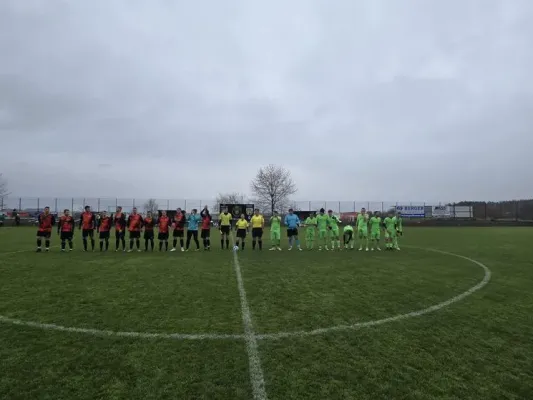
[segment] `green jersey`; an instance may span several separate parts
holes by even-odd
[[[317,218],[315,217],[307,217],[304,223],[306,225],[307,229],[313,230],[316,228],[317,224]]]
[[[338,225],[340,222],[340,221],[337,216],[333,215],[330,217],[329,215],[327,218],[328,225],[330,226],[332,230],[338,230]]]
[[[378,232],[380,229],[382,222],[382,221],[381,217],[378,217],[374,216],[370,218],[370,223],[371,231],[374,232]]]
[[[360,230],[364,230],[368,229],[369,216],[365,213],[366,214],[359,214],[357,217],[357,228]]]
[[[276,231],[276,232],[280,231],[281,227],[281,217],[277,216],[274,216],[270,218],[270,225],[271,223],[270,230],[272,231]]]
[[[343,229],[344,232],[353,232],[353,227],[350,225],[345,225]]]
[[[329,217],[325,214],[318,214],[316,218],[318,229],[320,231],[326,231],[327,229],[328,223],[328,219]]]
[[[386,229],[388,232],[392,232],[395,231],[396,227],[396,217],[386,217],[383,222],[384,222]]]
[[[399,232],[400,230],[400,233],[403,229],[403,221],[401,216],[396,216],[396,225]]]

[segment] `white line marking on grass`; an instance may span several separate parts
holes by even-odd
[[[466,291],[450,299],[424,309],[394,316],[382,319],[346,325],[342,325],[305,331],[283,332],[268,334],[255,334],[256,339],[262,340],[269,339],[274,340],[291,337],[302,337],[323,334],[338,331],[343,331],[360,329],[403,320],[414,317],[418,317],[426,314],[440,310],[464,299],[482,288],[488,284],[491,278],[491,271],[487,266],[480,262],[471,258],[453,253],[435,249],[424,248],[412,246],[401,246],[433,252],[464,259],[481,267],[484,271],[484,277],[479,283]]]
[[[238,334],[220,334],[212,333],[204,334],[158,333],[132,332],[124,331],[100,330],[97,329],[70,327],[61,326],[61,325],[20,320],[0,315],[0,323],[3,323],[28,327],[72,333],[80,333],[95,336],[111,336],[137,338],[148,339],[202,340],[240,340],[244,339],[244,335]]]
[[[236,251],[233,250],[233,260],[234,268],[238,285],[241,307],[241,311],[244,330],[244,338],[249,361],[249,370],[253,393],[253,398],[256,400],[266,400],[267,396],[265,386],[264,374],[262,369],[261,364],[256,336],[254,332],[251,314],[247,299],[246,293],[243,282],[240,265]],[[232,233],[232,243],[235,247],[235,239]]]

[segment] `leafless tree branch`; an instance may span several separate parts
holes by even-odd
[[[275,210],[282,210],[290,205],[289,196],[297,192],[296,186],[289,171],[283,167],[271,164],[259,169],[256,176],[250,184],[250,188],[256,199],[256,204],[265,210],[269,210],[271,213]]]

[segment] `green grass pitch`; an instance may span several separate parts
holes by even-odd
[[[251,251],[237,252],[253,326],[267,399],[533,399],[533,230],[524,228],[406,228],[400,252],[317,251],[291,252]],[[232,251],[221,251],[215,231],[212,252],[166,253],[81,253],[81,238],[77,233],[75,252],[63,254],[55,246],[50,253],[34,253],[35,229],[0,228],[0,399],[254,399],[254,372],[249,364],[250,344],[245,338],[240,294]],[[468,296],[430,313],[354,329],[325,331],[316,335],[276,336],[279,332],[297,332],[373,321],[424,309],[460,295],[484,280],[484,269],[466,259],[426,250],[436,249],[461,255],[481,262],[493,272],[489,284]],[[82,332],[55,330],[44,324],[87,330]],[[109,331],[138,332],[140,336],[115,336]],[[13,320],[34,322],[34,326],[13,324]],[[189,338],[166,336],[175,333],[193,335]],[[154,337],[141,336],[147,333],[161,334]]]

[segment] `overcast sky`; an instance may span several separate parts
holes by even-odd
[[[1,0],[0,5],[0,167],[14,196],[79,196],[183,198],[196,199],[215,198],[218,192],[249,192],[249,183],[259,167],[271,163],[286,166],[292,173],[299,190],[295,200],[382,200],[441,201],[470,199],[489,200],[533,197],[533,0],[508,0],[384,1],[380,0],[158,1]]]

